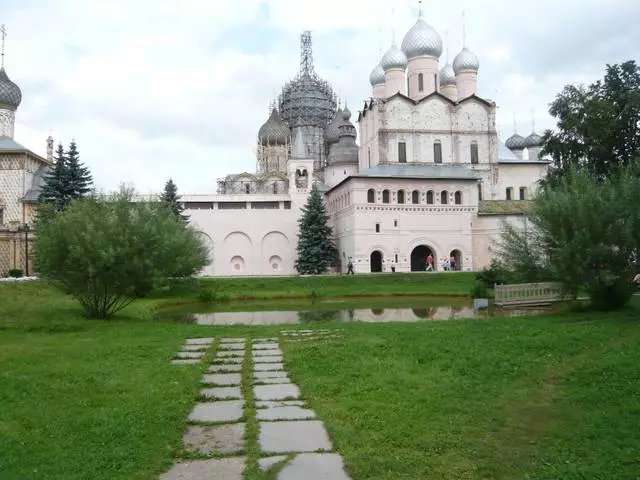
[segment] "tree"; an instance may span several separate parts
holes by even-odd
[[[69,189],[69,172],[67,164],[67,159],[61,143],[57,147],[54,166],[50,169],[44,179],[44,184],[39,198],[39,202],[53,204],[56,210],[61,211],[71,202],[71,192]]]
[[[583,171],[600,179],[610,175],[621,167],[630,165],[640,157],[640,67],[633,61],[628,61],[620,65],[607,65],[604,79],[586,87],[582,85],[569,85],[555,98],[550,107],[550,114],[557,119],[557,129],[553,131],[549,130],[545,133],[542,154],[552,157],[552,167],[545,183],[552,184],[573,169]]]
[[[56,282],[81,303],[88,317],[106,319],[171,276],[182,277],[192,276],[209,262],[208,251],[195,230],[186,226],[159,202],[133,203],[125,191],[110,198],[89,198],[71,203],[66,209],[54,215],[48,214],[47,210],[54,209],[54,205],[43,205],[44,214],[38,216],[35,243],[36,262],[41,276]]]
[[[184,206],[180,202],[181,197],[177,193],[177,187],[173,180],[169,179],[166,183],[163,192],[160,197],[160,201],[164,203],[170,210],[173,214],[180,218],[187,224],[189,220],[189,216],[184,214]]]
[[[322,195],[314,183],[306,204],[302,209],[302,214],[298,221],[299,226],[298,243],[297,249],[298,257],[295,263],[296,270],[302,274],[321,274],[326,272],[330,266],[334,264],[337,257],[337,251],[332,240],[332,229],[327,225],[328,218]]]
[[[88,168],[80,162],[79,155],[75,141],[72,141],[66,153],[66,164],[68,171],[67,177],[68,179],[68,189],[72,199],[77,199],[86,197],[92,190],[93,179]]]

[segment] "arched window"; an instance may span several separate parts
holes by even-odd
[[[423,92],[424,90],[424,78],[422,73],[419,73],[418,76],[418,88],[419,92]]]
[[[389,190],[383,190],[382,195],[382,199],[383,203],[388,204],[390,201],[390,194]]]
[[[513,188],[511,187],[507,187],[506,190],[506,200],[512,200],[513,196]]]
[[[412,193],[412,203],[415,204],[419,204],[419,200],[420,194],[418,190],[414,190]]]
[[[440,141],[436,140],[433,145],[434,157],[434,163],[442,163],[442,146]]]
[[[375,190],[373,189],[369,189],[367,193],[367,199],[368,203],[375,203]]]
[[[482,185],[480,184],[477,185],[478,191],[478,200],[481,201],[482,201]]]
[[[456,205],[461,205],[462,203],[462,192],[460,191],[456,191],[454,197],[454,201]]]
[[[442,191],[440,197],[440,203],[444,205],[447,204],[448,204],[448,193],[445,189],[445,191]]]
[[[427,192],[426,199],[426,203],[429,204],[433,204],[434,202],[434,192],[430,190],[430,191]]]
[[[397,203],[400,204],[404,204],[405,202],[405,194],[404,190],[399,190],[397,193]]]
[[[526,199],[526,195],[527,191],[526,187],[520,187],[519,192],[519,198],[520,200],[524,200]]]
[[[248,194],[250,193],[250,185],[251,184],[247,183],[245,185],[245,193]]]
[[[471,163],[474,164],[478,164],[479,162],[478,146],[477,142],[473,141],[470,146],[470,155]]]

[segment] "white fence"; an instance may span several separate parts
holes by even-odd
[[[496,285],[494,289],[494,303],[499,306],[521,305],[542,305],[565,300],[565,296],[562,292],[560,284],[548,282],[546,283],[534,283],[506,285]]]

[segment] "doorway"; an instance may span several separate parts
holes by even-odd
[[[460,250],[455,249],[450,252],[450,259],[452,256],[455,260],[455,270],[457,271],[461,271],[462,269],[462,256]]]
[[[437,268],[437,262],[435,254],[431,248],[425,245],[420,245],[415,247],[411,253],[411,271],[414,272],[422,271],[422,272],[426,271],[426,259],[430,254],[433,258],[433,267],[435,271]]]
[[[370,264],[371,272],[373,273],[378,272],[382,272],[382,252],[376,250],[371,253],[370,258]]]

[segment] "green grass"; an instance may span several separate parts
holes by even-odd
[[[343,340],[306,343],[282,342],[288,371],[325,424],[353,479],[609,479],[635,479],[640,468],[638,369],[640,362],[640,304],[615,314],[565,313],[540,317],[401,324],[340,324],[345,331]],[[186,416],[197,400],[199,377],[206,365],[179,367],[168,364],[172,355],[188,336],[272,336],[284,327],[212,327],[154,322],[154,308],[158,303],[180,301],[178,297],[146,300],[133,305],[112,321],[88,321],[74,301],[43,284],[0,285],[0,477],[4,479],[153,479],[167,469],[180,449]],[[257,468],[256,423],[250,420],[248,427],[249,480],[263,480]],[[250,390],[247,369],[242,377],[245,394]]]

